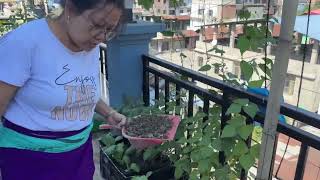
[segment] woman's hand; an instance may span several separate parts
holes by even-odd
[[[113,110],[107,115],[109,116],[105,117],[107,121],[107,123],[115,127],[120,128],[126,124],[126,116],[123,115],[114,110]]]
[[[95,113],[96,112],[102,116],[106,120],[106,124],[100,125],[100,129],[104,129],[119,128],[119,129],[126,124],[126,117],[123,115],[119,113],[109,106],[101,99],[100,99],[97,104],[95,109]]]

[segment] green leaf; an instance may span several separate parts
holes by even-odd
[[[157,155],[158,151],[154,148],[148,148],[148,150],[147,148],[143,154],[143,158],[145,161],[149,160],[153,158]]]
[[[213,153],[214,152],[212,148],[210,147],[205,146],[205,147],[200,148],[199,153],[201,157],[201,159],[205,159],[211,157],[211,156]]]
[[[138,0],[138,4],[143,6],[146,10],[149,10],[153,5],[153,1],[147,0]]]
[[[247,153],[249,150],[246,144],[243,140],[240,140],[236,145],[233,151],[233,154],[240,157],[241,156]]]
[[[238,41],[238,44],[237,45],[240,50],[241,54],[241,55],[245,54],[243,53],[250,49],[250,42],[245,36],[241,36]]]
[[[121,136],[117,136],[115,139],[116,142],[123,140],[123,137]]]
[[[182,144],[188,143],[187,142],[187,141],[186,137],[184,137],[180,138],[177,142],[177,143]]]
[[[174,175],[176,179],[180,179],[182,176],[184,171],[179,167],[176,167],[175,170],[175,174]]]
[[[135,152],[135,148],[132,146],[131,146],[125,151],[125,155],[130,155],[134,153]]]
[[[124,153],[124,145],[125,147],[124,143],[119,143],[121,144],[117,144],[115,150],[113,154],[113,157],[119,160],[121,160]]]
[[[148,180],[148,177],[146,176],[136,176],[132,177],[132,180]]]
[[[125,155],[125,157],[124,155],[122,159],[124,163],[128,166],[129,166],[130,162],[130,158],[129,157]]]
[[[259,108],[256,104],[252,103],[249,103],[248,106],[243,107],[244,112],[247,114],[253,119],[256,115],[259,110]]]
[[[260,158],[259,157],[260,151],[260,146],[261,148],[260,144],[257,144],[253,145],[250,149],[250,155],[256,159]]]
[[[139,173],[140,172],[140,168],[136,163],[132,163],[130,166],[130,169],[137,173]]]
[[[115,140],[110,133],[108,134],[101,139],[102,143],[106,146],[111,146],[115,144],[117,142]]]
[[[111,145],[113,146],[107,147],[104,149],[103,149],[105,153],[109,155],[109,156],[112,155],[116,148],[116,145]]]
[[[198,150],[195,150],[191,152],[190,157],[193,161],[200,161],[201,159],[201,157]]]
[[[211,68],[212,67],[208,64],[203,66],[198,70],[201,71],[209,71]]]
[[[192,150],[191,146],[186,146],[188,147],[184,147],[182,151],[184,154],[189,154]]]
[[[189,176],[190,180],[198,180],[200,175],[199,176],[199,172],[197,170],[193,170],[190,174]]]
[[[200,160],[198,163],[198,168],[200,173],[204,173],[210,171],[211,168],[210,163],[210,159],[203,159],[205,160]]]
[[[233,102],[238,104],[242,106],[244,106],[248,104],[249,102],[249,100],[247,99],[237,99],[233,101]]]
[[[222,107],[219,105],[215,104],[215,105],[212,106],[214,107],[210,107],[209,112],[215,114],[215,113],[219,113],[220,115]]]
[[[216,179],[219,180],[227,180],[227,179],[229,172],[229,168],[227,167],[222,167],[224,168],[216,169],[215,174]]]
[[[184,58],[188,58],[187,57],[184,53],[180,53],[180,57]]]
[[[226,113],[226,115],[229,115],[233,113],[240,113],[241,111],[242,106],[238,104],[234,103],[232,104],[231,105],[228,109]]]
[[[210,177],[207,175],[203,175],[201,178],[201,180],[210,180]]]
[[[203,112],[198,112],[195,116],[196,119],[202,119],[207,116],[207,114]]]
[[[238,129],[238,132],[241,138],[245,140],[247,140],[250,135],[253,131],[253,127],[254,129],[253,125],[248,125],[244,126]]]
[[[242,126],[246,125],[246,118],[244,116],[240,115],[236,114],[238,115],[233,116],[227,123],[233,126],[233,127],[238,128]]]
[[[189,155],[185,156],[184,156],[180,159],[174,163],[175,167],[181,168],[184,172],[186,172],[190,173],[191,169],[191,164]]]
[[[227,180],[238,180],[238,176],[236,174],[232,173],[230,173],[228,177],[230,178]]]
[[[272,67],[273,63],[273,60],[269,58],[262,58],[265,62],[267,65],[271,65]]]
[[[235,127],[230,125],[226,125],[223,130],[222,133],[221,137],[224,138],[228,138],[235,137],[236,135],[236,131]]]
[[[221,54],[222,57],[223,55],[225,52],[225,51],[216,47],[214,47],[211,49],[207,51],[210,52],[214,51],[216,52],[214,53]]]
[[[270,79],[271,77],[272,79],[272,71],[269,67],[264,64],[260,64],[258,65],[259,67],[263,72],[264,73],[266,73]]]
[[[241,20],[247,20],[251,17],[251,13],[246,9],[241,9],[239,12],[239,16]]]
[[[171,31],[164,31],[160,33],[164,34],[162,35],[165,36],[173,37],[175,32]]]
[[[265,82],[264,79],[259,80],[251,81],[248,83],[248,85],[249,87],[254,88],[258,88],[262,87],[263,83]]]
[[[218,151],[222,151],[223,150],[222,145],[222,141],[219,137],[218,139],[213,140],[212,145],[213,148]]]
[[[255,161],[253,157],[249,154],[247,154],[242,156],[241,156],[239,160],[240,160],[240,164],[246,171],[246,172],[254,165]]]
[[[251,64],[245,61],[241,61],[240,66],[241,68],[241,72],[244,77],[245,80],[248,81],[250,80],[253,74],[254,69],[253,68]]]

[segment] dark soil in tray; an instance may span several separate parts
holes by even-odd
[[[126,133],[130,136],[134,137],[147,138],[156,138],[165,139],[167,138],[166,133],[171,129],[172,125],[172,121],[169,120],[168,117],[164,116],[142,116],[131,119],[131,120],[126,127],[127,132]]]

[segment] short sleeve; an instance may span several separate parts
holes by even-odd
[[[0,37],[0,81],[16,86],[20,87],[24,85],[29,78],[31,73],[31,47],[26,43],[30,43],[27,39],[23,40],[21,33],[21,31],[14,31],[9,33],[2,37]]]

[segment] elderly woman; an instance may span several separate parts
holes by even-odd
[[[3,122],[0,128],[0,167],[3,180],[92,180],[94,172],[93,156],[91,138],[92,119],[94,111],[105,117],[109,124],[119,126],[125,123],[125,117],[106,105],[99,97],[99,61],[98,44],[112,38],[121,24],[124,7],[124,0],[67,0],[60,3],[64,8],[63,12],[58,18],[36,20],[23,25],[0,39],[0,114]]]

